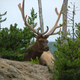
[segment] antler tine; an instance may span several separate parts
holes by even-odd
[[[55,11],[58,16],[59,14],[57,8],[55,8]]]
[[[46,26],[47,28],[47,30],[45,32],[41,33],[39,33],[39,30],[42,28],[38,27],[37,32],[41,35],[42,35],[48,32],[49,28],[50,27]]]
[[[44,34],[48,32],[49,28],[50,27],[46,26],[47,28],[47,30],[41,34]]]
[[[47,26],[47,30],[45,32],[41,33],[38,32],[40,31],[36,31],[33,27],[30,26],[26,20],[27,16],[27,14],[25,17],[24,12],[24,0],[23,0],[22,5],[22,9],[21,7],[21,3],[18,4],[18,6],[21,12],[23,20],[26,26],[28,27],[34,32],[39,35],[42,35],[48,32],[49,28]]]
[[[24,0],[23,0],[22,7],[21,9],[21,3],[18,4],[18,6],[21,12],[23,20],[26,26],[27,26],[33,31],[36,33],[37,33],[35,29],[34,29],[28,24],[26,20],[27,16],[27,14],[25,18],[24,13]]]
[[[61,14],[62,13],[63,5],[62,6],[59,14],[56,7],[55,10],[55,11],[58,16],[58,17],[54,26],[53,27],[46,35],[47,36],[55,34],[54,32],[56,29],[57,28],[61,27],[62,25],[57,26],[59,25],[57,25],[59,21]],[[57,33],[56,32],[56,34],[57,34]]]
[[[61,27],[58,32],[51,34],[52,35],[56,35],[57,34],[61,31]]]

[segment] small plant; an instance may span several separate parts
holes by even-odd
[[[32,65],[35,64],[39,64],[39,60],[37,56],[35,60],[32,59],[32,57],[30,63],[32,63]]]
[[[47,65],[48,71],[52,73],[53,73],[53,70],[49,67],[51,66]]]

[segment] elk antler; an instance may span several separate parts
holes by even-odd
[[[25,17],[24,12],[24,0],[23,0],[22,7],[21,9],[21,3],[18,4],[18,6],[21,12],[23,20],[26,26],[28,27],[34,32],[39,35],[42,35],[48,32],[49,29],[48,26],[47,27],[46,25],[47,29],[45,32],[41,33],[38,32],[40,31],[36,31],[33,27],[30,26],[26,20],[27,16],[27,14]]]
[[[61,14],[63,8],[63,4],[60,11],[60,12],[59,14],[56,7],[55,10],[55,11],[58,16],[58,17],[54,26],[53,27],[46,35],[47,36],[56,34],[61,31],[61,29],[56,33],[53,32],[57,29],[55,28],[58,28],[62,26],[62,24],[58,26],[57,24],[58,24]]]

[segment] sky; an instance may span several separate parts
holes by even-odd
[[[1,28],[9,27],[8,28],[10,27],[10,24],[14,25],[16,23],[19,25],[16,27],[24,29],[22,28],[25,26],[23,21],[22,18],[21,13],[18,7],[18,4],[23,2],[21,1],[23,0],[0,0],[0,12],[1,14],[5,12],[6,10],[7,12],[7,14],[1,18],[4,19],[6,16],[7,20],[5,22],[1,23]],[[57,7],[58,11],[59,12],[61,8],[63,1],[64,0],[41,0],[42,2],[42,10],[44,25],[44,32],[46,30],[46,26],[48,26],[50,31],[50,28],[51,30],[54,25],[57,19],[57,16],[55,12],[55,8]],[[32,7],[34,8],[36,13],[37,13],[37,19],[34,21],[37,22],[37,28],[40,27],[39,20],[39,15],[38,4],[38,0],[25,0],[25,15],[26,13],[29,17],[30,15],[30,14]],[[76,10],[79,10],[80,8],[80,1],[78,0],[68,0],[68,6],[73,6],[69,3],[71,2],[74,3],[75,1],[75,6],[79,8],[76,8]],[[79,23],[80,21],[80,17],[79,19],[80,13],[80,11],[76,11],[75,20],[76,23]],[[50,41],[55,41],[56,38],[57,40],[58,35],[52,35],[47,39]],[[60,19],[60,20],[58,24],[61,24],[62,22],[62,15]],[[56,32],[60,29],[58,29],[54,32]]]

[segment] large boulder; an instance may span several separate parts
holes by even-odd
[[[53,60],[55,60],[52,54],[48,51],[44,51],[40,58],[40,64],[42,65],[46,65],[53,66],[54,62]]]
[[[32,64],[28,62],[24,62],[9,60],[0,58],[0,80],[53,80],[52,77],[52,73],[49,72],[46,66],[44,66],[37,64],[33,64],[32,66]]]

